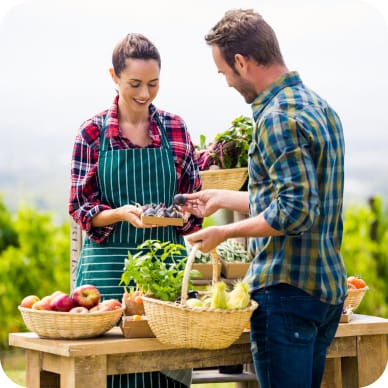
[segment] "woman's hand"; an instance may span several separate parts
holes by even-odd
[[[140,208],[133,205],[125,205],[117,209],[119,211],[120,215],[120,220],[129,222],[132,225],[137,228],[149,228],[154,227],[154,225],[144,224],[141,220],[142,211]]]

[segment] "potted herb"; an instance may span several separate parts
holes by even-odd
[[[211,144],[206,144],[206,137],[201,135],[200,140],[200,144],[197,148],[197,153],[198,165],[200,170],[205,170],[217,168],[222,169],[240,168],[248,166],[248,150],[252,139],[253,123],[251,118],[242,116],[239,116],[232,121],[231,127],[227,130],[216,135],[214,140]]]
[[[186,249],[184,245],[167,242],[162,242],[158,240],[147,240],[137,247],[139,251],[133,255],[129,252],[128,257],[125,261],[120,284],[128,285],[133,284],[146,295],[158,299],[165,301],[174,301],[180,296],[181,292],[185,266],[187,259],[186,255],[184,254]],[[191,276],[199,276],[198,272],[192,269]],[[193,287],[191,280],[189,283],[189,289]]]

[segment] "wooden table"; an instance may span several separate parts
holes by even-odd
[[[211,350],[179,349],[161,344],[156,338],[128,339],[123,337],[119,328],[115,328],[103,336],[95,339],[71,340],[42,339],[33,333],[13,333],[9,335],[9,345],[25,349],[26,357],[26,382],[28,388],[46,387],[75,388],[106,388],[106,375],[168,369],[217,367],[223,365],[250,364],[252,361],[249,343],[249,333],[245,332],[228,350]],[[344,387],[349,388],[366,386],[377,380],[383,372],[387,363],[387,349],[388,319],[354,314],[352,322],[340,324],[333,342],[328,353],[324,381],[321,387],[330,388]]]

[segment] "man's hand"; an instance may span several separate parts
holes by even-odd
[[[203,218],[209,216],[213,214],[220,208],[218,204],[218,200],[219,190],[209,189],[189,194],[184,194],[185,202],[184,204],[180,206],[183,212],[192,214],[199,218]]]
[[[225,240],[225,228],[222,226],[211,226],[191,234],[185,236],[186,241],[192,246],[197,243],[199,243],[199,250],[205,253],[209,252],[217,247],[221,243]]]

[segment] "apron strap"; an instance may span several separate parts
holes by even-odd
[[[155,111],[154,117],[155,117],[161,138],[162,144],[164,149],[170,150],[170,144],[167,138],[166,130],[163,123],[162,122],[157,111]],[[105,117],[103,127],[101,128],[100,139],[100,151],[104,151],[108,150],[108,141],[105,135],[108,119],[110,117],[111,109],[109,109]]]
[[[159,116],[158,112],[155,112],[155,117],[159,131],[160,131],[162,142],[163,147],[169,150],[170,148],[170,144],[168,141],[166,131],[164,126]]]

